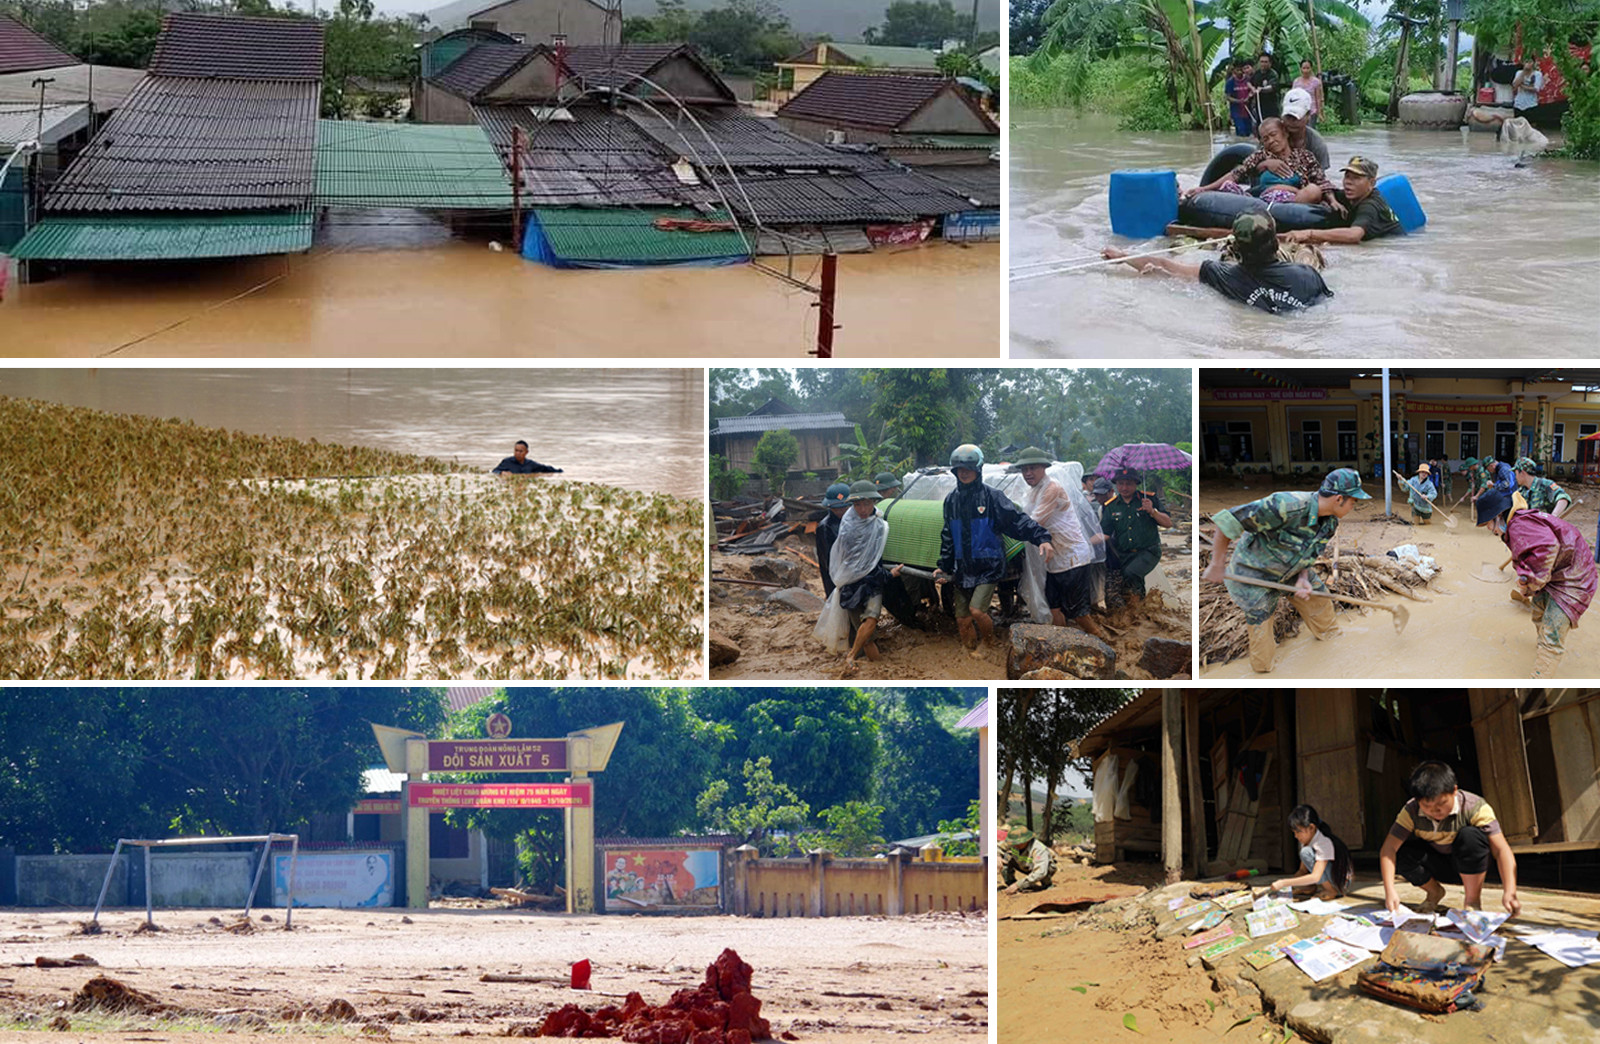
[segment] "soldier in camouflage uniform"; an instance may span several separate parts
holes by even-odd
[[[1054,854],[1029,829],[1012,829],[1002,844],[1001,859],[1001,879],[1007,894],[1048,889],[1053,882]]]
[[[1525,456],[1518,459],[1513,466],[1517,486],[1521,488],[1528,510],[1551,514],[1558,518],[1564,515],[1572,506],[1572,499],[1565,489],[1550,479],[1539,475],[1540,467],[1530,458]]]
[[[1486,482],[1486,473],[1478,458],[1474,457],[1469,457],[1464,460],[1463,469],[1467,484],[1467,490],[1466,499],[1473,500],[1482,489]]]
[[[1202,579],[1225,583],[1230,597],[1243,610],[1249,629],[1250,661],[1255,672],[1268,673],[1272,671],[1276,645],[1272,620],[1280,595],[1278,591],[1224,580],[1225,573],[1295,585],[1300,591],[1291,603],[1317,639],[1325,640],[1339,634],[1331,598],[1311,598],[1310,592],[1327,590],[1310,568],[1335,533],[1339,520],[1354,510],[1356,499],[1371,499],[1361,488],[1360,476],[1354,469],[1342,468],[1329,473],[1317,492],[1282,492],[1213,514],[1217,529],[1210,567]]]

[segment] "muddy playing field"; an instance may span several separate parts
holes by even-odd
[[[938,914],[897,918],[753,919],[727,917],[655,918],[538,916],[501,909],[434,909],[426,911],[296,910],[291,931],[283,931],[283,910],[257,912],[249,926],[238,931],[239,911],[157,910],[158,932],[142,932],[143,913],[119,912],[102,917],[102,934],[80,934],[85,911],[0,910],[0,1038],[18,1039],[19,1031],[69,1028],[76,1039],[180,1041],[201,1033],[294,1036],[360,1035],[399,1039],[533,1035],[547,1015],[569,1003],[591,1012],[638,991],[649,1004],[664,1004],[677,990],[697,987],[723,948],[732,948],[753,967],[752,988],[775,1039],[864,1043],[908,1036],[935,1043],[986,1040],[988,1021],[987,931],[984,917]],[[124,1014],[72,1010],[75,996],[97,975],[116,980],[149,998]],[[592,962],[592,991],[569,989],[570,965],[583,959]],[[39,966],[82,954],[98,965]]]
[[[1398,635],[1387,612],[1339,605],[1340,636],[1320,643],[1304,629],[1280,642],[1274,673],[1287,677],[1437,678],[1442,673],[1465,678],[1513,678],[1530,676],[1535,652],[1535,635],[1527,610],[1508,597],[1515,584],[1513,570],[1498,568],[1510,555],[1502,540],[1474,527],[1470,503],[1450,509],[1458,526],[1447,528],[1439,514],[1429,526],[1412,526],[1403,497],[1395,497],[1396,516],[1384,519],[1382,492],[1367,484],[1375,499],[1359,503],[1355,511],[1341,522],[1337,535],[1340,554],[1380,555],[1408,543],[1437,562],[1439,574],[1415,591],[1418,601],[1404,600],[1391,592],[1379,600],[1405,606],[1411,618]],[[1260,479],[1249,482],[1208,479],[1201,482],[1200,509],[1206,514],[1262,497],[1278,488]],[[1561,678],[1582,678],[1600,675],[1600,651],[1586,626],[1572,631],[1560,669]],[[1595,534],[1600,488],[1566,482],[1575,506],[1563,517],[1588,538]],[[1208,637],[1202,611],[1202,675],[1215,678],[1253,677],[1248,658],[1206,665],[1204,650],[1217,639]],[[1465,492],[1462,478],[1456,478],[1455,499]],[[1438,659],[1448,649],[1448,670]]]

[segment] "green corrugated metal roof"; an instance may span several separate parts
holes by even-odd
[[[221,213],[201,215],[111,215],[84,217],[49,217],[33,227],[11,253],[22,260],[170,260],[283,254],[306,251],[313,245],[313,215],[308,211],[262,214]]]
[[[878,511],[890,520],[890,530],[883,557],[885,561],[930,569],[937,565],[943,527],[943,500],[892,499],[879,502]],[[1007,558],[1012,558],[1022,550],[1023,544],[1008,537],[1001,537]]]
[[[552,250],[563,259],[582,262],[667,263],[749,255],[749,247],[737,230],[699,232],[656,228],[656,219],[697,220],[732,222],[727,213],[718,211],[707,215],[683,208],[612,208],[535,208],[534,213]]]
[[[511,187],[502,163],[479,125],[427,125],[350,121],[319,120],[316,202],[323,205],[416,207],[454,209],[511,209]]]

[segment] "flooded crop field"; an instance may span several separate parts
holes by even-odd
[[[565,469],[562,478],[696,500],[704,496],[704,375],[698,369],[572,368],[507,371],[499,369],[213,369],[191,368],[0,369],[0,394],[154,418],[175,418],[256,435],[278,436],[425,456],[484,473],[509,454],[518,438],[530,442],[529,457]]]
[[[604,271],[553,269],[492,248],[488,232],[457,232],[413,216],[386,227],[375,217],[330,228],[309,254],[219,261],[97,265],[75,268],[60,277],[8,288],[0,308],[0,354],[27,356],[205,357],[282,356],[371,357],[773,357],[805,359],[816,344],[816,296],[749,265]],[[835,350],[840,356],[996,356],[999,352],[999,244],[956,245],[937,242],[840,256]],[[765,265],[816,286],[820,257],[764,258]]]
[[[1600,307],[1600,183],[1592,163],[1532,157],[1523,167],[1489,135],[1366,127],[1325,138],[1335,168],[1357,153],[1378,162],[1382,173],[1406,173],[1429,218],[1421,233],[1358,246],[1326,246],[1324,278],[1335,298],[1295,316],[1276,316],[1229,301],[1207,287],[1110,265],[1011,284],[1011,356],[1228,358],[1244,348],[1254,358],[1593,357]],[[1132,250],[1163,245],[1168,241],[1129,241],[1110,234],[1107,179],[1115,169],[1175,169],[1181,186],[1194,186],[1211,154],[1234,139],[1194,133],[1130,133],[1117,130],[1112,120],[1059,110],[1028,109],[1014,112],[1007,230],[1013,267],[1057,258],[1094,259],[1105,244]]]
[[[0,396],[0,430],[9,451],[0,463],[0,577],[7,593],[0,622],[0,677],[94,679],[386,678],[587,679],[700,677],[704,502],[549,476],[499,477],[414,455],[238,432]]]

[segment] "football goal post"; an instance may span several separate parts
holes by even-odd
[[[287,883],[285,929],[292,928],[293,897],[299,838],[297,834],[270,834],[164,839],[118,839],[96,903],[91,923],[97,925],[119,857],[125,847],[145,849],[144,876],[147,922],[153,927],[152,849],[223,844],[262,843],[262,851],[245,903],[243,915],[248,917],[273,845],[281,841],[291,843],[291,849]]]

